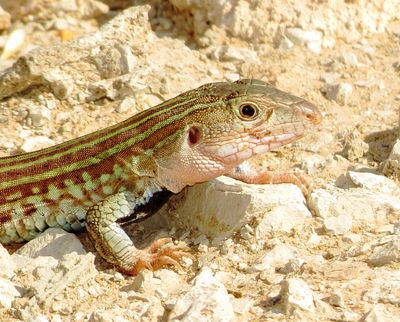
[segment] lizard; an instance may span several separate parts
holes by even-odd
[[[177,260],[187,253],[187,248],[176,245],[168,246],[170,238],[160,238],[144,249],[137,249],[121,226],[124,221],[140,221],[153,214],[173,194],[180,192],[184,187],[208,181],[222,175],[228,175],[246,182],[259,183],[272,182],[271,177],[253,170],[246,163],[249,158],[259,155],[301,138],[321,121],[322,117],[317,107],[308,101],[280,90],[263,80],[243,79],[235,82],[216,82],[203,85],[137,114],[119,123],[60,144],[36,151],[0,158],[0,243],[7,244],[29,241],[49,227],[60,227],[68,231],[78,231],[85,227],[99,254],[108,262],[124,273],[134,275],[144,268],[157,269],[166,265],[177,265]]]

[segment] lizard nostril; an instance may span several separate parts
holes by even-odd
[[[200,139],[201,137],[201,133],[200,129],[196,126],[191,126],[188,132],[188,139],[190,144],[193,145],[197,143]]]

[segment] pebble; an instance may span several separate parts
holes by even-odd
[[[9,254],[2,244],[0,244],[0,265],[1,269],[0,273],[0,277],[8,278],[12,278],[14,276],[14,272],[15,266],[10,255]]]
[[[45,107],[31,106],[32,107],[28,107],[28,113],[27,124],[34,127],[40,127],[45,125],[48,124],[51,119],[51,110]]]
[[[29,242],[25,244],[14,253],[31,258],[35,258],[41,256],[46,257],[48,256],[59,260],[65,255],[69,254],[73,252],[79,255],[85,255],[86,253],[81,243],[75,234],[66,232],[62,229],[58,228],[48,228],[45,232],[41,234]]]
[[[379,303],[374,306],[373,307],[363,318],[363,322],[392,322],[396,321],[396,318],[386,310],[384,304]]]
[[[326,83],[326,84],[333,85],[337,83],[337,79],[338,79],[340,75],[338,73],[328,72],[320,75],[320,80]]]
[[[224,46],[219,47],[214,51],[214,55],[219,59],[222,61],[234,61],[245,62],[255,64],[260,64],[260,59],[259,59],[257,54],[254,50],[246,48],[241,48],[228,45],[224,45]]]
[[[301,45],[312,42],[321,41],[322,37],[322,33],[319,31],[315,30],[311,30],[307,31],[300,28],[287,28],[285,32],[285,34],[294,44]]]
[[[352,185],[349,184],[348,186],[358,187],[387,194],[394,194],[399,193],[399,188],[396,183],[392,180],[382,175],[379,175],[367,172],[348,171],[346,177],[350,180]]]
[[[349,216],[342,214],[344,215],[339,215],[336,217],[328,217],[324,218],[323,224],[325,229],[328,234],[337,235],[343,235],[351,230],[352,226],[352,220]]]
[[[305,262],[303,259],[299,258],[293,258],[288,261],[283,268],[279,270],[279,273],[286,274],[287,274],[300,271],[301,267],[303,266]]]
[[[12,307],[12,303],[15,298],[21,296],[20,291],[19,293],[18,289],[22,291],[22,289],[21,288],[17,288],[17,285],[8,279],[0,276],[0,308],[4,308],[9,309]]]
[[[240,229],[240,233],[241,237],[245,240],[248,240],[252,238],[254,234],[254,230],[247,224]]]
[[[313,313],[315,310],[312,291],[304,280],[297,278],[289,278],[281,281],[281,287],[280,294],[282,303],[285,309],[287,314],[293,315],[296,310],[299,309],[307,311]]]
[[[286,37],[282,37],[282,38],[279,44],[279,49],[282,50],[291,50],[294,46],[293,42],[291,41]]]
[[[264,256],[256,260],[253,264],[249,269],[250,272],[260,272],[265,271],[269,272],[274,273],[277,268],[283,267],[291,260],[298,257],[298,252],[295,248],[287,246],[283,244],[278,244],[264,255]]]
[[[381,193],[362,188],[339,189],[334,187],[328,187],[328,189],[316,189],[312,191],[309,200],[309,205],[311,209],[318,217],[324,218],[343,216],[349,217],[353,223],[352,228],[368,227],[372,225],[386,224],[387,220],[392,214],[400,212],[400,199],[388,194]],[[346,217],[346,228],[349,222]]]
[[[362,296],[362,300],[372,304],[381,303],[389,303],[399,307],[400,303],[400,270],[389,271],[382,269],[380,269],[378,274],[376,274],[376,278],[371,281],[373,283],[365,291]]]
[[[283,205],[281,206],[277,206],[270,210],[267,215],[263,218],[256,228],[256,237],[259,239],[279,233],[290,233],[292,230],[297,231],[301,231],[305,221],[305,219],[311,217],[310,213],[306,212]]]
[[[234,82],[240,79],[240,75],[237,73],[226,73],[225,72],[224,77],[226,81]]]
[[[325,158],[319,155],[312,155],[306,157],[302,159],[300,167],[301,169],[305,170],[306,173],[310,175],[316,173],[318,169],[322,168],[324,166],[325,162]]]
[[[373,266],[378,266],[387,265],[393,262],[396,263],[400,262],[400,236],[398,239],[390,241],[382,246],[375,247],[372,254],[367,258],[367,263]]]
[[[321,45],[322,45],[320,40],[316,40],[318,41],[311,41],[306,43],[306,48],[311,52],[315,54],[320,54],[321,52]]]
[[[354,67],[358,67],[359,65],[358,59],[354,52],[343,52],[338,58],[339,61],[349,66]]]
[[[25,29],[21,28],[13,30],[10,35],[9,35],[5,44],[1,55],[0,56],[0,60],[5,60],[10,58],[16,55],[21,51],[25,44],[26,40],[26,33]]]
[[[21,150],[24,152],[30,152],[42,149],[56,144],[55,141],[54,141],[49,138],[45,136],[33,136],[26,138],[21,146]]]
[[[361,235],[350,232],[346,233],[345,233],[342,238],[344,242],[345,241],[350,242],[354,244],[355,244],[359,243],[362,239],[362,237]]]
[[[126,97],[116,106],[115,111],[118,113],[123,113],[136,111],[136,100],[132,97]]]
[[[227,291],[224,285],[214,277],[211,271],[208,267],[204,267],[196,277],[190,290],[185,294],[179,297],[169,316],[169,320],[173,321],[177,320],[184,321],[235,321],[235,315],[231,301]]]
[[[333,306],[344,308],[345,306],[343,295],[341,291],[337,290],[331,294],[331,295],[324,299],[324,301],[325,301]]]
[[[336,102],[340,105],[346,105],[348,102],[353,91],[353,88],[351,84],[347,83],[338,83],[340,84],[331,85],[327,84],[325,88],[323,90],[326,94],[327,98]]]

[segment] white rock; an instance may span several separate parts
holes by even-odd
[[[317,155],[310,155],[312,156],[308,156],[302,159],[301,165],[301,169],[303,169],[305,170],[307,174],[313,174],[315,173],[317,169],[321,168],[325,163],[326,161],[324,157]]]
[[[384,304],[379,303],[374,306],[363,318],[363,322],[393,322],[398,321],[398,319],[387,311]]]
[[[346,105],[352,93],[353,89],[352,85],[348,83],[338,83],[340,84],[332,85],[327,85],[325,89],[326,93],[326,96],[328,99],[336,101],[339,105]]]
[[[394,197],[390,195],[372,191],[361,188],[354,188],[345,190],[332,187],[326,189],[317,189],[312,192],[309,199],[309,206],[317,216],[324,218],[333,217],[337,217],[341,215],[345,215],[352,219],[353,223],[352,227],[368,227],[385,224],[387,223],[387,218],[392,214],[400,212],[400,199]]]
[[[209,268],[203,268],[193,281],[193,287],[184,295],[178,299],[169,316],[168,321],[183,321],[187,322],[196,321],[220,321],[222,322],[235,321],[234,311],[227,291],[223,284],[216,279]]]
[[[393,262],[400,262],[400,237],[396,240],[394,240],[390,241],[382,246],[379,246],[375,248],[372,254],[368,257],[367,262],[371,265],[376,266],[380,266],[389,264]]]
[[[243,239],[248,240],[252,238],[254,234],[254,230],[247,224],[240,229],[240,235]]]
[[[315,309],[313,298],[313,294],[306,282],[304,280],[296,278],[290,278],[282,281],[280,295],[287,314],[293,315],[296,310],[299,309],[314,313]]]
[[[215,53],[216,56],[223,61],[236,61],[247,62],[255,64],[260,64],[260,60],[258,57],[257,53],[253,50],[245,48],[241,48],[237,47],[224,45],[224,46],[217,48],[216,52]]]
[[[64,291],[64,289],[71,285],[78,285],[82,283],[86,283],[97,275],[97,271],[94,264],[95,255],[91,253],[87,253],[86,255],[79,255],[73,252],[63,256],[56,267],[41,266],[35,269],[34,273],[38,278],[34,280],[30,286],[35,296],[30,300],[35,301],[44,307],[50,307],[53,303],[53,299]]]
[[[48,123],[51,119],[51,110],[47,108],[39,106],[31,106],[27,108],[28,112],[28,116],[27,120],[31,123],[29,124],[35,127],[38,126],[43,126]]]
[[[49,138],[45,136],[33,136],[25,139],[23,145],[22,143],[21,150],[24,152],[30,152],[42,149],[51,146],[55,145],[55,141],[54,141]]]
[[[279,273],[286,274],[299,271],[305,262],[303,259],[299,258],[292,258],[294,259],[290,259],[283,268],[279,270]]]
[[[348,171],[347,176],[352,182],[354,187],[359,187],[364,188],[375,191],[390,194],[399,193],[399,188],[396,183],[392,180],[382,175],[378,175],[371,173],[366,172],[362,172]]]
[[[321,44],[322,46],[321,40],[315,40],[317,41],[313,41],[307,42],[306,47],[309,51],[315,54],[320,54],[321,52]]]
[[[362,316],[358,313],[353,311],[347,310],[343,310],[339,316],[338,320],[342,321],[351,322],[359,322],[361,317]]]
[[[320,80],[321,80],[327,84],[328,84],[332,85],[336,83],[339,76],[339,74],[337,73],[327,72],[320,75]]]
[[[232,306],[233,308],[235,313],[244,316],[247,314],[254,304],[254,300],[253,300],[249,298],[238,298],[232,297],[231,300]]]
[[[294,209],[285,205],[275,207],[269,212],[268,212],[258,225],[256,228],[256,237],[259,239],[265,238],[270,235],[279,232],[284,232],[289,233],[293,230],[300,231],[304,224],[305,219],[311,215],[307,212],[305,212],[298,209]]]
[[[134,113],[132,112],[136,111],[136,100],[132,97],[127,97],[123,99],[115,109],[117,113],[124,113],[129,112]]]
[[[131,287],[134,291],[142,293],[147,293],[152,294],[154,293],[156,288],[155,286],[156,282],[158,285],[159,279],[157,282],[152,271],[146,269],[139,272],[139,274],[135,276],[133,282],[131,283]]]
[[[60,99],[65,99],[69,97],[74,90],[74,82],[73,78],[69,75],[65,73],[59,68],[55,68],[46,72],[43,76],[46,81],[49,82],[51,88],[55,96]]]
[[[350,232],[349,232],[345,234],[344,235],[342,239],[345,241],[350,242],[354,244],[355,244],[359,243],[362,239],[362,237],[361,235]]]
[[[325,301],[333,306],[340,307],[344,308],[345,306],[343,295],[339,290],[336,290],[328,297],[323,300]]]
[[[12,259],[15,266],[17,268],[26,272],[30,272],[34,271],[37,267],[46,267],[53,268],[58,265],[58,260],[52,257],[48,256],[41,256],[34,258],[29,257],[21,255],[15,253],[13,254],[12,255]]]
[[[190,227],[196,227],[200,232],[209,237],[214,238],[213,243],[214,244],[230,236],[233,232],[238,230],[255,217],[268,218],[267,210],[273,210],[274,208],[284,206],[291,209],[291,213],[298,217],[299,223],[301,222],[301,217],[310,217],[311,215],[305,204],[305,200],[301,191],[297,186],[290,184],[268,185],[251,185],[226,177],[219,177],[213,181],[193,186],[187,192],[184,198],[177,199],[171,198],[169,204],[163,209],[168,213],[168,208],[174,209],[175,218],[179,218],[179,225],[183,225]],[[285,230],[289,228],[290,223],[284,223]],[[281,227],[277,219],[276,226]],[[225,206],[230,204],[230,208]]]
[[[293,42],[288,39],[289,38],[283,37],[282,38],[279,44],[279,49],[284,50],[289,50],[293,48],[294,46]]]
[[[25,29],[21,28],[18,28],[11,32],[4,46],[2,53],[0,57],[0,60],[5,60],[11,58],[12,56],[16,55],[21,51],[24,46],[26,39],[26,33]]]
[[[373,304],[378,303],[389,303],[399,307],[400,303],[400,270],[391,271],[381,270],[376,273],[376,278],[371,281],[372,285],[367,288],[366,292],[362,296],[362,300]]]
[[[15,266],[10,255],[6,249],[4,248],[2,244],[0,244],[0,266],[1,268],[0,273],[0,277],[9,278],[11,278],[14,274],[14,270]]]
[[[50,256],[58,260],[62,258],[66,254],[74,252],[78,254],[87,254],[83,247],[81,243],[75,234],[69,233],[61,229],[57,228],[49,228],[43,233],[37,236],[36,238],[25,244],[19,249],[14,253],[24,256],[28,257],[33,258],[41,256]]]
[[[236,81],[240,79],[240,75],[237,73],[225,73],[224,76],[225,80],[232,82]]]
[[[254,263],[249,271],[266,271],[274,273],[277,268],[285,266],[289,261],[298,257],[299,255],[297,250],[291,247],[287,246],[283,244],[278,244],[265,255]]]
[[[339,57],[339,61],[340,61],[345,64],[352,67],[358,67],[359,65],[359,63],[356,55],[352,52],[343,52]]]
[[[133,73],[137,64],[137,57],[133,54],[131,48],[127,45],[123,44],[119,44],[115,47],[120,53],[121,57],[120,58],[120,63],[121,73],[124,74]]]
[[[18,291],[16,287],[16,285],[6,278],[0,277],[0,308],[7,308],[7,309],[11,308],[12,302],[15,298],[16,297],[20,297],[21,295]]]
[[[322,47],[325,48],[333,48],[335,46],[336,42],[335,38],[331,37],[324,37],[322,41]]]
[[[352,227],[352,220],[349,216],[345,215],[339,215],[336,217],[328,217],[324,218],[324,227],[327,232],[327,233],[335,235],[342,235],[350,231]]]
[[[161,282],[161,288],[169,297],[170,295],[175,293],[182,292],[182,290],[185,284],[183,282],[179,275],[173,271],[168,269],[161,269],[154,272],[154,277],[160,280]]]
[[[285,32],[285,34],[294,44],[301,45],[305,44],[310,42],[319,41],[322,39],[322,34],[320,31],[312,30],[308,31],[298,28],[287,28]]]

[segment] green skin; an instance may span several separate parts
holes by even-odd
[[[130,218],[137,220],[157,209],[161,202],[158,197],[162,191],[179,192],[186,186],[207,181],[225,174],[246,182],[258,183],[273,182],[270,178],[253,170],[244,162],[255,155],[259,155],[300,138],[321,121],[321,114],[315,106],[305,100],[279,90],[263,81],[255,80],[243,80],[232,83],[211,83],[187,92],[113,126],[41,151],[0,159],[0,204],[0,242],[5,243],[18,242],[31,239],[48,227],[61,227],[67,230],[79,230],[86,222],[86,228],[103,258],[128,274],[135,274],[143,268],[156,269],[164,265],[175,264],[177,259],[184,254],[184,250],[175,246],[159,249],[170,240],[157,241],[147,249],[138,251],[117,222]],[[156,198],[157,206],[150,207]]]

